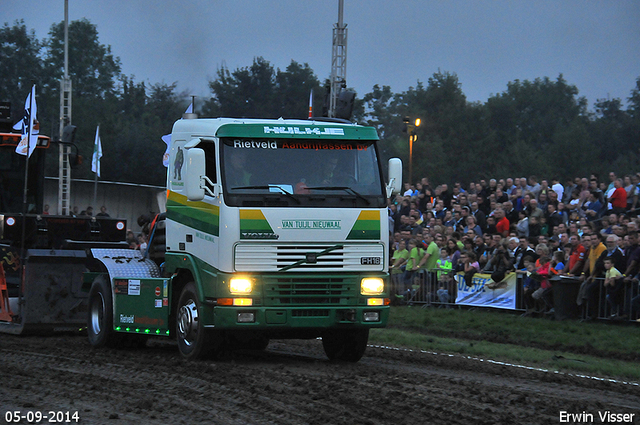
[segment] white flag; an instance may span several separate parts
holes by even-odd
[[[97,174],[98,177],[100,177],[100,160],[102,156],[102,152],[101,141],[99,135],[99,125],[96,131],[96,135],[95,140],[91,171]]]
[[[14,129],[20,129],[22,132],[22,138],[15,151],[21,155],[28,155],[30,157],[37,145],[39,126],[36,118],[37,114],[36,97],[36,87],[34,83],[30,94],[27,97],[24,110],[24,116],[22,120],[14,125]]]
[[[171,147],[171,134],[170,134],[160,137],[163,141],[167,146],[167,147],[164,154],[163,155],[163,165],[168,168],[169,164],[170,151]],[[193,113],[193,104],[191,103],[186,110],[185,113]]]

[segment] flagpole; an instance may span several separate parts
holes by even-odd
[[[96,167],[94,183],[94,192],[93,203],[94,211],[98,211],[99,209],[97,205],[97,187],[98,183],[99,163],[99,157],[96,161]],[[97,144],[99,140],[99,125],[98,123],[96,135],[96,139],[94,142],[94,157],[97,155],[96,150],[98,149]],[[93,157],[92,159],[92,163],[94,161]]]
[[[30,100],[29,105],[29,118],[27,138],[27,151],[25,163],[26,164],[25,169],[24,187],[23,194],[23,209],[25,216],[27,212],[27,191],[28,171],[30,147],[30,142],[33,123],[32,110],[33,112],[33,87],[29,96]]]
[[[94,188],[94,195],[93,199],[94,211],[100,210],[99,209],[97,206],[97,191],[98,177],[97,173],[95,173]]]
[[[22,306],[23,290],[25,279],[25,262],[27,250],[26,249],[26,216],[28,212],[27,196],[28,188],[28,177],[30,142],[33,124],[33,113],[34,91],[35,84],[34,84],[29,95],[29,107],[27,137],[27,152],[25,162],[25,172],[24,179],[23,200],[22,229],[21,236],[21,251],[20,260],[22,268],[21,279],[21,283],[19,293],[19,305]]]
[[[24,248],[25,238],[25,221],[26,215],[28,211],[27,197],[28,187],[28,177],[30,142],[32,130],[33,122],[33,93],[34,91],[32,86],[30,95],[28,120],[29,120],[27,132],[27,152],[25,162],[25,173],[24,177],[23,198],[23,217],[22,240],[21,238],[22,245]]]

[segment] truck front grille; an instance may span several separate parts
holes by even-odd
[[[270,306],[320,305],[348,305],[356,302],[357,293],[356,288],[356,279],[340,277],[322,277],[318,278],[308,277],[303,278],[273,277],[266,277],[264,285],[264,289],[265,305]]]

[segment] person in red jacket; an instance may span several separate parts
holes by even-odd
[[[504,238],[509,237],[510,224],[509,220],[505,216],[505,211],[501,208],[496,208],[494,212],[494,216],[496,221],[496,229],[499,234]]]
[[[626,211],[627,203],[627,195],[626,191],[623,186],[623,182],[621,178],[617,178],[614,182],[615,189],[609,199],[611,206],[611,212],[618,214],[624,213]]]

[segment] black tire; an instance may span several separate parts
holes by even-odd
[[[115,347],[119,341],[119,336],[113,329],[113,304],[112,291],[106,275],[100,275],[94,279],[89,294],[89,299],[87,325],[87,333],[90,344],[94,347]]]
[[[215,357],[220,351],[222,345],[220,336],[216,332],[206,329],[200,319],[201,304],[197,296],[196,288],[194,282],[189,282],[183,289],[180,296],[176,312],[176,336],[179,350],[183,357],[189,360],[203,359],[209,357]]]
[[[358,329],[356,330],[340,330],[330,331],[324,334],[322,338],[322,342],[325,353],[330,360],[337,360],[351,362],[358,362],[366,350],[369,333],[369,329]]]

